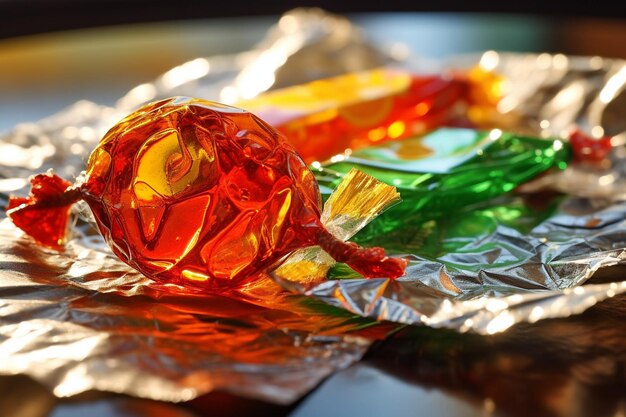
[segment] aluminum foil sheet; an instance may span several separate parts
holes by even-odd
[[[626,156],[619,146],[625,127],[624,62],[608,59],[487,52],[481,56],[445,62],[443,68],[478,65],[503,74],[509,91],[493,118],[501,128],[557,135],[575,123],[597,135],[616,135],[612,165],[565,171],[562,177],[545,177],[535,189],[550,187],[593,200],[575,200],[527,234],[502,226],[468,244],[463,250],[430,260],[412,253],[408,276],[397,281],[352,279],[333,280],[313,285],[290,285],[305,295],[289,295],[267,278],[247,293],[224,297],[187,293],[169,286],[166,290],[129,269],[104,248],[101,239],[84,223],[64,253],[50,252],[22,237],[6,219],[0,226],[0,374],[26,374],[47,385],[57,396],[66,396],[92,389],[118,392],[162,400],[183,401],[217,388],[282,404],[297,399],[330,373],[359,359],[373,337],[381,337],[390,328],[356,316],[491,334],[503,331],[515,323],[576,314],[598,302],[626,291],[626,281],[582,285],[597,269],[622,262],[626,240],[623,232],[626,206],[618,201],[626,194],[621,179],[626,171]],[[89,152],[112,123],[141,104],[162,97],[183,94],[230,103],[271,89],[320,77],[387,64],[395,59],[368,44],[359,30],[345,20],[317,11],[298,10],[285,15],[258,48],[243,54],[195,59],[129,91],[113,108],[83,101],[43,121],[19,126],[0,137],[0,192],[5,199],[9,192],[24,193],[28,175],[51,168],[68,179],[79,174]]]
[[[3,207],[6,202],[7,193],[12,192],[24,194],[28,192],[28,177],[34,173],[53,169],[65,178],[75,178],[84,168],[86,158],[102,136],[123,114],[110,107],[98,105],[88,101],[80,101],[55,115],[37,122],[20,124],[12,130],[0,135],[0,192],[3,197]]]
[[[605,135],[614,136],[626,133],[626,121],[623,116],[626,103],[626,62],[622,60],[597,57],[580,57],[546,53],[535,54],[502,53],[494,51],[488,51],[478,56],[470,56],[450,59],[446,66],[450,68],[467,68],[477,65],[483,70],[503,75],[505,82],[497,87],[503,95],[497,106],[498,114],[509,116],[509,120],[499,119],[500,128],[507,127],[511,130],[547,136],[566,136],[570,128],[577,127],[598,137]]]
[[[478,236],[456,251],[432,260],[413,254],[405,277],[393,281],[386,279],[346,279],[330,280],[311,286],[293,286],[300,292],[362,316],[408,324],[422,324],[484,334],[498,333],[519,322],[534,322],[545,318],[566,317],[583,311],[600,301],[626,292],[626,281],[581,286],[601,268],[618,265],[626,259],[626,203],[616,204],[602,210],[590,209],[587,203],[581,200],[569,200],[560,211],[525,234],[500,224],[494,233]],[[279,276],[281,280],[298,283],[299,277]]]
[[[215,389],[278,403],[290,403],[310,390],[333,371],[347,366],[360,358],[371,342],[371,337],[381,337],[392,328],[384,326],[362,331],[376,324],[299,296],[289,295],[266,277],[257,282],[257,286],[230,297],[185,292],[181,287],[164,288],[128,267],[107,251],[92,248],[93,244],[76,239],[61,253],[37,247],[6,219],[0,223],[0,374],[27,374],[49,387],[54,394],[61,397],[74,395],[88,390],[113,391],[157,400],[184,401]]]
[[[599,57],[568,56],[561,54],[522,54],[488,51],[478,56],[452,57],[443,68],[466,69],[478,67],[485,71],[501,75],[504,81],[493,86],[503,97],[498,103],[496,113],[490,122],[495,127],[505,130],[544,137],[567,137],[575,127],[595,137],[610,136],[615,148],[609,162],[601,166],[578,165],[569,167],[567,171],[544,177],[528,185],[524,190],[535,191],[544,188],[556,189],[568,194],[604,201],[619,201],[626,198],[626,150],[623,146],[626,142],[626,61]]]

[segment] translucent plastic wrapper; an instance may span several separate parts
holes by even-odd
[[[626,195],[620,181],[626,171],[626,154],[616,146],[610,167],[567,169],[557,176],[545,176],[528,191],[549,187],[594,200],[575,199],[539,214],[527,214],[528,203],[508,194],[447,216],[452,220],[494,220],[490,226],[476,231],[473,238],[459,241],[448,224],[439,230],[454,243],[447,252],[427,255],[411,248],[396,251],[412,259],[407,276],[396,281],[359,279],[335,266],[322,251],[297,252],[274,275],[278,282],[304,295],[288,295],[270,280],[230,298],[182,292],[168,286],[167,291],[128,268],[103,248],[102,240],[85,226],[63,253],[50,252],[21,237],[7,220],[0,224],[0,326],[1,374],[28,374],[50,387],[56,395],[67,396],[94,388],[163,400],[182,401],[217,388],[282,404],[297,399],[330,373],[359,359],[372,338],[382,336],[389,328],[357,316],[489,334],[503,331],[515,323],[576,314],[604,299],[626,291],[625,281],[580,286],[600,268],[620,264],[624,256],[626,206],[618,201]],[[296,11],[285,15],[256,50],[241,54],[192,60],[131,91],[112,108],[83,101],[44,121],[22,125],[0,137],[0,193],[23,192],[30,174],[51,168],[68,179],[79,174],[89,151],[117,120],[147,101],[183,94],[232,103],[277,87],[387,64],[395,60],[369,45],[348,21],[316,11]],[[448,67],[475,66],[502,74],[503,83],[491,84],[507,93],[494,113],[476,115],[485,125],[540,136],[557,135],[574,123],[595,134],[612,134],[617,146],[624,131],[624,62],[615,60],[489,52]],[[335,235],[348,240],[364,223],[353,219],[336,223],[327,218]],[[320,282],[320,271],[329,270],[332,280]],[[317,266],[312,270],[300,268],[307,263]]]

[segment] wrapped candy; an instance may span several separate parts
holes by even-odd
[[[437,130],[424,136],[407,139],[338,156],[314,171],[319,182],[331,189],[335,188],[338,180],[352,169],[356,168],[386,183],[397,187],[403,197],[403,204],[396,206],[377,218],[355,237],[358,242],[384,241],[386,248],[400,251],[423,246],[426,238],[423,225],[429,221],[446,217],[461,210],[505,194],[526,182],[551,169],[564,169],[571,158],[572,150],[569,144],[558,139],[540,139],[496,130],[480,131],[470,129],[446,128]]]
[[[316,81],[267,93],[253,99],[238,102],[237,106],[253,112],[283,133],[293,144],[306,162],[322,161],[348,149],[357,149],[377,144],[382,141],[405,138],[424,133],[436,127],[454,122],[462,114],[458,105],[468,101],[470,91],[468,80],[461,77],[418,76],[405,71],[389,69],[376,69]]]
[[[56,246],[63,245],[70,205],[80,199],[86,201],[93,213],[101,233],[115,254],[129,265],[152,278],[182,285],[212,288],[236,286],[252,280],[255,273],[270,268],[296,248],[319,245],[338,261],[346,263],[366,277],[397,277],[402,275],[406,261],[387,257],[381,248],[364,249],[336,238],[320,223],[320,194],[315,178],[290,144],[275,130],[252,114],[245,111],[198,99],[174,98],[150,104],[129,115],[110,130],[91,154],[85,176],[74,185],[50,173],[32,177],[32,194],[26,198],[11,197],[8,213],[15,224],[42,244]]]

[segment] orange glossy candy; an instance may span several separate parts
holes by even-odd
[[[124,119],[108,132],[91,155],[84,181],[72,187],[52,174],[42,174],[32,179],[33,191],[30,197],[11,199],[9,214],[15,223],[41,243],[53,246],[63,243],[68,205],[81,198],[87,202],[107,243],[120,259],[149,277],[178,284],[216,288],[243,284],[254,277],[256,272],[270,268],[295,249],[319,244],[336,259],[347,263],[366,276],[396,277],[403,274],[405,261],[386,257],[380,248],[362,249],[354,244],[341,242],[326,231],[320,221],[321,198],[315,178],[291,145],[281,134],[252,114],[235,108],[197,99],[174,98],[147,105]],[[47,227],[41,228],[37,219],[43,219]]]
[[[403,139],[420,135],[436,127],[452,123],[459,115],[459,105],[467,104],[469,87],[465,77],[418,76],[405,71],[382,68],[361,72],[351,73],[269,92],[252,99],[240,101],[236,105],[259,115],[286,136],[306,162],[323,161],[348,149],[354,150],[377,144],[382,141]]]

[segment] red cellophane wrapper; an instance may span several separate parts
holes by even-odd
[[[32,178],[33,190],[29,198],[12,198],[9,213],[15,223],[41,243],[53,246],[62,243],[69,205],[79,199],[84,199],[92,210],[101,233],[115,254],[126,263],[151,278],[179,285],[215,289],[242,285],[253,280],[259,272],[267,270],[296,249],[319,245],[337,261],[346,263],[366,277],[397,277],[403,274],[406,260],[387,257],[381,248],[364,249],[338,239],[325,229],[320,220],[321,198],[315,178],[291,145],[275,130],[252,114],[242,110],[196,99],[176,98],[149,104],[124,119],[108,132],[90,157],[85,177],[73,187],[51,173]]]

